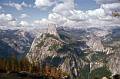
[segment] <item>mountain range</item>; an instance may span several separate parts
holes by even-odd
[[[120,74],[120,51],[119,46],[120,48],[120,28],[119,26],[113,27],[112,26],[106,29],[102,28],[90,27],[92,28],[83,28],[85,29],[79,28],[60,27],[56,27],[56,25],[49,25],[52,26],[45,29],[34,29],[30,30],[22,29],[0,29],[0,57],[8,57],[14,55],[15,55],[19,58],[26,57],[31,63],[40,64],[41,68],[45,66],[46,65],[60,69],[61,69],[68,74],[69,74],[71,79],[78,79],[76,78],[85,79],[93,79],[93,77],[97,77],[101,79],[101,78],[111,76],[116,74]]]

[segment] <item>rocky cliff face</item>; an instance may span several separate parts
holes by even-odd
[[[120,46],[120,28],[118,27],[119,28],[115,28],[111,30],[111,34],[109,34],[102,40],[104,41],[102,41],[105,48],[109,48],[108,52],[107,50],[107,55],[108,57],[107,56],[108,60],[107,58],[108,64],[108,66],[112,73],[115,74],[120,74],[120,63],[119,65],[120,61],[120,48],[119,50]]]
[[[0,28],[0,57],[6,57],[4,58],[10,57],[14,55],[16,55],[18,57],[25,56],[26,54],[29,50],[33,41],[37,34],[37,32],[33,30],[24,29],[20,29],[16,28],[15,29],[5,28]]]
[[[111,75],[118,74],[120,74],[120,61],[119,56],[120,58],[119,47],[120,35],[119,31],[120,31],[118,27],[114,28],[116,29],[110,29],[106,30],[95,28],[85,29],[61,28],[63,27],[56,28],[53,24],[52,28],[48,28],[48,30],[44,32],[39,33],[32,43],[32,44],[29,51],[26,56],[29,60],[31,63],[40,64],[41,67],[43,67],[46,65],[58,68],[59,70],[59,68],[68,73],[71,77],[71,79],[81,78],[82,79],[89,79],[97,76],[98,78],[107,77]]]
[[[31,63],[39,64],[41,68],[45,66],[46,65],[54,67],[58,69],[60,69],[70,75],[71,79],[77,79],[75,78],[86,79],[92,79],[97,76],[100,79],[103,77],[107,77],[111,75],[118,74],[120,74],[120,47],[120,27],[116,27],[107,29],[106,30],[98,28],[77,29],[73,28],[57,27],[53,24],[52,25],[50,24],[48,29],[43,30],[37,29],[30,30],[22,29],[1,29],[0,32],[0,56],[3,57],[8,57],[13,55],[14,54],[18,56],[23,56],[27,53],[26,57],[28,58]]]
[[[41,66],[47,65],[62,69],[65,73],[66,72],[71,75],[71,78],[79,77],[80,76],[80,72],[79,70],[85,66],[88,66],[89,63],[87,61],[86,54],[84,54],[80,48],[81,47],[83,47],[81,46],[86,44],[83,42],[78,41],[74,42],[75,41],[71,42],[73,41],[69,42],[66,42],[60,38],[61,37],[57,35],[59,35],[57,31],[56,32],[54,31],[54,33],[49,31],[49,32],[41,34],[40,36],[35,39],[32,47],[30,51],[27,55],[27,58],[32,62],[41,64]],[[54,27],[53,31],[54,29],[55,29]]]

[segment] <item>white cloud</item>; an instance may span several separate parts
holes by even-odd
[[[25,20],[20,22],[19,23],[14,20],[11,14],[1,14],[0,17],[1,18],[5,20],[6,20],[7,24],[13,26],[19,26],[17,25],[24,26],[33,26],[44,27],[48,26],[48,23],[54,23],[60,26],[77,27],[85,28],[88,27],[96,27],[107,26],[116,25],[120,25],[120,20],[119,20],[120,18],[118,17],[114,17],[109,14],[113,12],[111,11],[120,11],[120,3],[117,3],[118,0],[106,0],[104,3],[104,0],[98,0],[96,1],[100,3],[100,8],[92,10],[84,11],[79,10],[75,9],[75,5],[74,0],[35,0],[35,5],[37,8],[50,7],[52,6],[53,9],[52,9],[51,13],[48,14],[48,18],[44,18],[40,20],[36,20],[31,24],[30,24],[26,21]],[[16,7],[16,9],[21,10],[25,7],[29,7],[28,6],[27,4],[23,2],[24,3],[18,4],[12,3],[12,5],[9,4],[9,6],[14,7]],[[30,16],[26,14],[25,14],[20,14],[22,15],[18,18],[25,18]],[[61,1],[60,3],[57,1]],[[1,24],[2,22],[2,21],[0,22]]]
[[[79,14],[79,13],[81,13],[81,12],[78,12],[78,14],[75,16],[75,14],[71,15],[71,17],[70,18],[66,18],[66,16],[62,16],[63,15],[57,14],[57,13],[51,13],[51,14],[49,14],[48,19],[50,21],[58,25],[58,26],[68,26],[68,27],[83,27],[83,26],[87,26],[89,24],[86,22],[87,19],[86,19],[88,17],[85,15],[85,13],[82,14]],[[84,16],[82,17],[83,14]],[[77,17],[77,16],[79,16]],[[75,17],[74,17],[75,16]],[[86,17],[85,16],[86,16]]]
[[[74,0],[63,0],[65,1],[61,1],[63,2],[59,4],[54,7],[52,11],[55,16],[55,12],[56,14],[60,14],[58,15],[62,17],[60,18],[63,18],[63,21],[66,21],[67,18],[67,20],[78,21],[82,21],[87,19],[88,17],[85,12],[84,12],[80,10],[76,10],[75,7]],[[62,21],[62,19],[59,20]],[[58,16],[56,17],[58,18]],[[49,18],[49,17],[48,16],[48,18]],[[59,19],[57,19],[57,20],[58,20]]]
[[[47,20],[49,19],[42,18],[44,19],[39,20],[35,20],[32,25],[32,26],[43,27],[41,28],[47,27],[49,23],[53,23],[54,22]]]
[[[8,21],[13,20],[13,16],[10,14],[6,14],[2,13],[1,15],[0,13],[0,20],[3,20]]]
[[[120,21],[119,20],[120,18],[114,17],[108,14],[109,11],[118,11],[120,10],[119,7],[120,9],[120,4],[116,2],[119,2],[119,0],[97,0],[97,2],[102,3],[100,7],[100,8],[92,10],[85,11],[77,10],[75,8],[74,0],[64,0],[66,1],[62,1],[62,3],[60,3],[53,8],[52,13],[49,14],[48,19],[49,20],[55,22],[57,24],[64,26],[81,27],[98,27],[105,26],[116,25],[120,25]],[[103,4],[104,3],[106,4]],[[110,4],[107,4],[108,3]]]
[[[95,0],[99,5],[100,3],[100,8],[103,9],[104,9],[105,13],[108,15],[112,15],[112,14],[117,12],[118,13],[120,14],[120,0]]]
[[[120,0],[94,0],[99,4],[103,4],[116,3],[120,3]]]
[[[26,21],[22,21],[18,24],[20,24],[20,26],[25,26],[23,27],[28,26],[29,26],[29,23]]]
[[[12,14],[6,14],[2,13],[1,15],[0,13],[0,26],[10,26],[8,27],[13,26],[15,27],[20,26],[30,26],[30,24],[26,21],[20,21],[20,22],[13,17]]]
[[[105,20],[93,19],[89,19],[88,21],[91,25],[93,27],[101,27],[102,29],[103,26],[107,26],[107,27],[111,26],[115,26],[120,25],[120,23],[119,19],[115,18],[111,19],[113,20]]]
[[[113,3],[109,4],[102,4],[101,7],[102,8],[106,11],[107,14],[112,14],[112,12],[120,12],[120,3]]]
[[[0,26],[17,26],[17,22],[12,15],[13,14],[6,14],[2,13],[1,15],[0,13]]]
[[[100,8],[99,9],[91,10],[86,11],[86,12],[91,20],[91,18],[94,19],[98,19],[102,18],[106,16],[106,14],[104,10],[105,9]]]
[[[67,18],[63,16],[56,13],[51,13],[50,15],[49,13],[48,20],[49,20],[59,25],[62,24],[64,24],[67,20]]]
[[[35,0],[35,5],[37,8],[46,7],[53,6],[51,5],[55,4],[55,0]]]
[[[31,7],[31,5],[29,5],[24,2],[20,3],[10,2],[8,3],[4,3],[5,6],[9,6],[17,9],[18,10],[23,10],[23,8],[27,7]]]
[[[72,10],[71,11],[70,10],[71,14],[68,18],[73,21],[83,21],[87,19],[88,19],[88,15],[84,12],[80,10],[74,10],[76,9]]]
[[[11,26],[15,26],[13,27],[18,26],[17,23],[17,21],[10,21],[7,23]]]
[[[23,19],[29,17],[29,15],[25,14],[21,14],[19,18]]]
[[[67,19],[63,24],[59,24],[59,26],[63,26],[75,28],[86,28],[91,26],[92,24],[87,21],[88,20],[80,21],[79,21]]]
[[[52,11],[59,14],[68,16],[71,15],[70,10],[73,10],[74,8],[74,0],[64,0],[63,3],[60,3],[55,6]]]
[[[109,15],[106,15],[105,11],[103,10],[105,9],[98,8],[100,9],[91,10],[84,12],[79,10],[75,10],[75,9],[71,12],[72,14],[70,16],[66,17],[65,15],[61,15],[57,13],[50,13],[48,17],[48,20],[53,22],[59,25],[60,26],[76,27],[83,28],[92,27],[96,27],[109,26],[116,25],[120,25],[120,21],[119,18],[113,17]]]

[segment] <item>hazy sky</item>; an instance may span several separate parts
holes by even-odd
[[[112,17],[112,13],[115,12],[120,12],[120,0],[0,0],[0,26],[35,26],[42,27],[46,26],[47,23],[54,23],[59,25],[60,26],[65,26],[78,27],[93,26],[110,25],[119,25],[119,17]]]

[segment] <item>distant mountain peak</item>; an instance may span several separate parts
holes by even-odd
[[[57,36],[58,36],[57,30],[56,29],[57,25],[52,23],[50,23],[49,25],[48,23],[47,33],[50,34]]]

